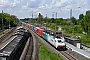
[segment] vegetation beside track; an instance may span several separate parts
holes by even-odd
[[[70,33],[70,30],[69,32],[70,26],[63,26],[65,27],[65,31],[63,31],[63,34],[68,35],[74,38],[76,38],[76,36],[79,36],[78,40],[79,39],[80,39],[82,43],[90,47],[90,42],[89,44],[90,40],[90,34],[84,34],[83,35],[82,30],[80,25],[77,25],[72,27],[73,29],[72,28]]]
[[[43,43],[39,42],[39,48],[40,46],[39,51],[39,60],[62,60],[62,58],[48,49]]]

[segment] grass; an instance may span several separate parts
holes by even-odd
[[[40,42],[39,43],[39,47],[40,45],[39,52],[39,60],[62,60],[62,58],[48,49],[45,45]]]
[[[83,41],[81,42],[89,46],[90,48],[90,35],[87,36],[86,34],[84,37],[83,35],[81,39],[79,40]]]
[[[86,35],[81,33],[75,33],[71,34],[73,33],[68,33],[68,35],[73,37],[76,38],[76,36],[81,36],[81,38],[80,39],[83,44],[85,44],[90,47],[90,35]],[[65,34],[67,34],[66,32]]]

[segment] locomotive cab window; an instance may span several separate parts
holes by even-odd
[[[61,40],[58,40],[58,42],[61,42]]]

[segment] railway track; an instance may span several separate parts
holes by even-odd
[[[90,47],[84,44],[80,44],[88,48],[90,48]]]
[[[76,60],[74,57],[65,51],[60,51],[60,55],[61,53],[66,59],[67,60]]]
[[[17,26],[12,28],[10,31],[8,31],[7,33],[1,36],[0,36],[0,43],[3,42],[4,44],[5,40],[8,40],[12,35],[16,28],[21,25],[19,22]],[[3,42],[4,41],[4,42]]]
[[[29,31],[30,35],[26,43],[25,47],[24,47],[25,42],[19,46],[21,46],[21,48],[19,48],[19,50],[17,52],[14,52],[14,55],[12,55],[10,56],[10,59],[12,60],[13,59],[15,60],[15,59],[17,60],[18,58],[19,60],[37,60],[37,56],[36,56],[36,47],[35,46],[36,46],[36,39],[35,39],[35,36],[33,34],[31,35],[31,33]],[[14,28],[11,31],[4,35],[3,37],[0,38],[0,41],[1,43],[0,44],[5,45],[6,43],[8,43],[9,40],[10,40],[11,37],[13,38],[12,35],[13,35],[14,30],[17,28]],[[19,40],[19,37],[15,39]],[[26,38],[25,37],[23,39],[25,40]],[[33,42],[35,43],[33,44]],[[23,48],[25,49],[23,50]],[[12,45],[13,46],[14,44]],[[11,59],[11,58],[13,58]],[[17,30],[18,31],[18,30]],[[15,34],[15,33],[14,33]],[[22,34],[23,34],[23,33]],[[21,35],[20,35],[21,36]],[[22,50],[23,50],[23,51]],[[19,52],[19,53],[18,53]],[[38,55],[38,54],[37,54]],[[8,58],[9,59],[9,58]]]
[[[27,50],[25,50],[27,52],[23,53],[24,56],[22,56],[22,58],[20,60],[38,60],[36,59],[36,49],[35,46],[36,46],[36,42],[34,42],[36,39],[35,38],[38,37],[38,39],[43,40],[43,42],[45,45],[48,45],[49,48],[52,50],[54,53],[58,54],[59,56],[62,56],[63,60],[77,60],[75,57],[68,53],[68,51],[58,51],[44,40],[43,40],[43,38],[42,38],[36,34],[36,33],[32,32],[32,36],[34,37],[29,39],[29,41],[27,43],[29,43],[29,44],[27,44]],[[32,44],[34,42],[34,44]],[[34,40],[34,41],[33,41]],[[46,42],[46,43],[45,43]]]
[[[52,45],[48,43],[42,38],[35,33],[33,31],[33,33],[37,38],[38,36],[38,40],[39,38],[42,42],[43,43],[50,49],[55,53],[62,57],[63,60],[77,60],[75,58],[66,51],[60,51],[56,50],[53,46],[50,46]]]
[[[86,44],[80,44],[82,45],[82,49],[86,51],[90,52],[90,46],[84,45]]]
[[[27,42],[23,51],[21,56],[19,60],[32,60],[33,47],[33,39],[34,38],[30,37]]]
[[[24,32],[24,29],[21,28],[21,29],[16,30],[16,28],[14,28],[6,34],[1,37],[0,41],[1,43],[0,43],[1,50],[0,51],[1,53],[5,53],[3,52],[5,50],[7,52],[9,51],[10,52],[10,55],[8,55],[8,58],[6,57],[5,58],[7,58],[7,60],[18,60],[20,57],[21,54],[26,43],[27,39],[29,40],[29,46],[27,48],[28,51],[26,51],[26,55],[25,58],[26,60],[29,60],[27,59],[30,56],[30,58],[32,57],[29,55],[29,53],[32,55],[31,53],[32,53],[33,50],[33,45],[32,44],[33,44],[32,37],[28,32]],[[17,36],[15,38],[12,37]],[[17,31],[17,34],[16,34],[16,31]],[[15,33],[13,34],[13,32]],[[29,35],[31,36],[29,37]],[[28,37],[30,38],[28,39]],[[3,49],[2,47],[4,47]],[[12,51],[12,53],[10,51]],[[23,41],[25,41],[23,42]],[[9,42],[11,42],[9,43]],[[10,45],[10,44],[12,44]],[[2,57],[3,58],[3,56]],[[16,30],[16,31],[15,31]],[[14,31],[15,31],[15,32]],[[8,44],[7,44],[8,43]],[[5,47],[4,47],[5,46]],[[15,47],[15,48],[14,48]],[[20,48],[19,47],[20,47]],[[32,50],[31,49],[32,49]],[[31,50],[31,51],[30,50]],[[32,60],[32,59],[31,59]]]
[[[32,56],[33,50],[33,45],[32,36],[29,42],[28,50],[25,57],[25,60],[32,60]]]
[[[19,60],[38,60],[37,57],[38,55],[36,51],[36,43],[35,34],[34,36],[30,30],[30,32],[31,34],[26,44],[21,56]]]
[[[8,32],[2,36],[0,38],[0,43],[4,41],[9,39],[12,35],[16,28],[15,26],[14,28],[13,28]]]

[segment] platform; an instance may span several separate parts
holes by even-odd
[[[72,49],[72,51],[73,51],[89,59],[90,59],[90,52],[88,52],[82,49],[76,47],[66,42],[65,42],[68,47]],[[80,56],[80,58],[81,58],[81,57]]]

